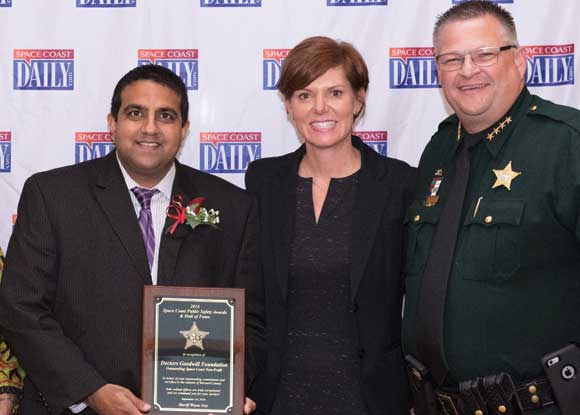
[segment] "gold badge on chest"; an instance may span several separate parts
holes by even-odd
[[[493,171],[496,177],[496,180],[492,187],[493,190],[498,187],[503,186],[509,191],[511,191],[511,184],[513,180],[522,174],[521,172],[513,171],[512,166],[512,161],[510,160],[508,164],[503,169],[499,170],[493,169]]]

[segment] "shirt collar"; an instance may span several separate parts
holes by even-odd
[[[493,158],[496,158],[504,145],[512,135],[516,128],[518,121],[525,115],[531,95],[525,86],[516,100],[506,114],[490,127],[483,132],[483,141],[488,151],[492,154]]]
[[[171,194],[172,188],[176,173],[175,163],[172,163],[170,169],[159,183],[152,187],[156,189],[163,195],[168,199],[171,199]],[[117,153],[116,158],[120,168],[126,184],[128,191],[134,187],[142,187],[137,183],[133,180],[124,167],[119,158]]]

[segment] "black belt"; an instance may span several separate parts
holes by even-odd
[[[548,380],[543,377],[515,386],[515,390],[520,403],[524,412],[535,410],[547,407],[555,404],[554,396]],[[437,389],[435,393],[436,402],[438,410],[442,415],[462,415],[461,410],[462,406],[461,402],[463,398],[462,394],[456,390],[442,389]],[[483,407],[468,415],[490,415],[489,408]],[[504,405],[499,405],[496,413],[506,413],[507,409]]]

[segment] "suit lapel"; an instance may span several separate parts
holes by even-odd
[[[361,151],[363,167],[359,177],[359,185],[354,208],[357,213],[353,219],[351,235],[352,245],[350,276],[351,286],[351,299],[354,299],[364,273],[376,234],[380,225],[380,220],[388,195],[385,191],[383,180],[387,172],[383,163],[379,163],[378,156],[357,138],[353,138],[353,144]],[[305,152],[304,145],[293,154],[288,164],[281,165],[278,176],[278,181],[273,181],[270,195],[271,229],[270,241],[273,243],[276,268],[276,273],[283,299],[287,300],[287,294],[289,271],[289,258],[295,218],[296,194],[296,178],[298,166]],[[382,199],[377,200],[377,195],[383,195]]]
[[[192,231],[187,224],[181,224],[176,227],[174,232],[170,235],[167,231],[174,223],[174,219],[166,218],[164,229],[160,244],[158,266],[158,285],[175,285],[177,281],[175,279],[176,265],[180,250],[186,236]],[[191,199],[199,195],[195,194],[196,190],[190,182],[189,184],[184,169],[176,160],[176,174],[172,190],[172,198],[177,195],[183,196],[183,205],[187,205]],[[188,247],[189,250],[194,247]]]
[[[304,154],[304,145],[294,152],[288,164],[281,166],[278,176],[278,181],[273,181],[272,188],[270,193],[271,219],[272,226],[270,228],[271,233],[270,238],[274,246],[274,252],[276,268],[276,273],[281,292],[282,298],[286,301],[287,295],[289,268],[289,258],[295,217],[297,173],[298,165]]]
[[[98,161],[96,166],[97,176],[95,191],[95,196],[111,226],[121,241],[139,274],[143,279],[145,283],[151,284],[151,278],[144,245],[139,225],[130,197],[128,190],[116,158],[116,152],[112,151],[109,155]]]
[[[383,163],[378,163],[378,155],[371,153],[373,151],[357,139],[353,138],[353,144],[361,151],[362,159],[362,167],[359,177],[359,185],[354,206],[354,213],[351,234],[351,266],[350,270],[351,292],[351,300],[354,300],[370,254],[380,223],[381,218],[388,195],[385,190],[384,177],[387,173]],[[376,195],[381,195],[380,200]]]

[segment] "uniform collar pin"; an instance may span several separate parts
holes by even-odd
[[[513,120],[511,116],[506,116],[504,120],[497,124],[495,128],[487,134],[486,138],[490,141],[491,141],[502,131],[509,125],[511,124]]]

